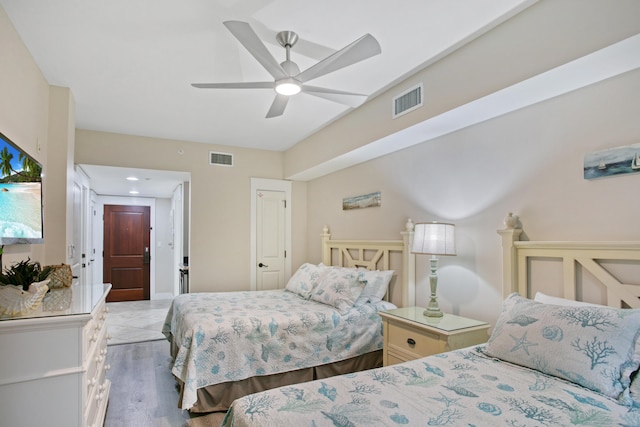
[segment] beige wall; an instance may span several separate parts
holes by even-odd
[[[0,95],[0,131],[6,135],[43,165],[44,178],[43,183],[45,218],[44,228],[46,244],[4,246],[3,266],[28,258],[46,264],[65,262],[66,231],[67,183],[66,171],[68,166],[69,153],[67,148],[71,142],[68,137],[70,122],[73,129],[74,112],[72,97],[67,89],[51,88],[48,84],[2,8],[0,10]],[[62,170],[57,169],[49,164],[50,156],[63,157]],[[60,149],[64,151],[59,154],[55,152]]]
[[[640,122],[636,119],[640,106],[640,69],[593,86],[504,116],[455,133],[309,182],[307,196],[309,260],[320,261],[321,255],[313,240],[324,223],[329,224],[334,238],[367,238],[398,239],[408,216],[415,221],[447,220],[456,224],[457,256],[440,258],[438,295],[443,310],[492,322],[496,320],[501,304],[501,241],[495,230],[502,227],[502,220],[509,210],[520,215],[527,238],[534,240],[640,240],[640,196],[640,173],[595,180],[583,180],[583,159],[586,152],[640,143]],[[382,191],[382,207],[348,211],[340,210],[343,197]],[[428,285],[428,256],[417,256],[418,304],[423,306],[427,303]]]
[[[73,265],[78,261],[69,256],[68,246],[74,243],[74,222],[80,220],[73,217],[74,189],[75,102],[70,89],[61,87],[51,86],[49,101],[49,134],[48,141],[52,149],[48,150],[44,180],[47,186],[44,199],[45,257],[47,264],[58,264],[64,262]]]
[[[306,260],[320,262],[319,232],[328,223],[335,238],[369,238],[398,239],[407,217],[419,220],[449,220],[457,224],[458,256],[440,259],[440,299],[443,310],[494,322],[500,303],[500,242],[496,232],[508,210],[521,216],[528,236],[533,239],[640,240],[638,174],[587,182],[582,177],[582,161],[585,152],[640,142],[640,126],[636,118],[640,107],[640,72],[634,71],[592,86],[306,183],[293,183],[293,268]],[[243,149],[79,130],[65,144],[75,143],[75,162],[82,163],[191,172],[191,284],[193,291],[246,289],[248,285],[250,177],[279,179],[507,85],[640,31],[638,19],[640,1],[618,0],[614,11],[606,1],[542,1],[522,14],[419,74],[425,80],[426,107],[393,122],[388,118],[390,97],[419,78],[413,78],[284,153]],[[54,90],[59,110],[51,114],[49,87],[16,34],[4,13],[0,8],[0,51],[12,53],[0,59],[0,91],[8,96],[0,97],[0,128],[46,166],[47,153],[57,142],[49,141],[50,119],[61,127],[69,125],[62,117],[72,104],[72,96]],[[342,212],[341,198],[381,190],[382,207]],[[235,153],[236,168],[217,168],[208,165],[207,156],[210,149]],[[419,255],[417,276],[420,280],[417,303],[426,304],[427,259]],[[7,255],[6,259],[41,256],[35,245]]]
[[[640,142],[640,125],[636,115],[640,108],[640,71],[636,70],[582,89],[409,148],[308,182],[307,187],[307,252],[309,261],[320,262],[321,256],[316,240],[323,223],[329,225],[334,238],[367,238],[398,239],[408,216],[417,221],[444,220],[456,223],[458,256],[440,258],[440,304],[447,311],[495,323],[501,304],[501,242],[496,232],[508,210],[521,216],[528,238],[546,240],[640,240],[640,198],[634,196],[640,183],[638,174],[593,181],[583,180],[584,153]],[[543,1],[389,92],[396,93],[424,78],[426,106],[403,117],[401,127],[418,122],[568,60],[640,32],[640,2],[627,1],[612,3],[595,1]],[[390,94],[384,94],[288,151],[285,156],[285,176],[397,131],[398,125],[389,118]],[[382,207],[342,212],[342,198],[381,190]],[[428,284],[428,256],[418,256],[418,304],[425,306]]]
[[[598,0],[542,0],[518,15],[427,68],[419,72],[337,121],[299,143],[285,153],[285,177],[290,177],[384,137],[482,97],[624,39],[640,32],[640,2],[635,0],[621,0],[614,3]],[[424,82],[425,107],[393,120],[391,116],[392,99],[419,82]]]
[[[249,273],[250,241],[250,177],[282,179],[282,153],[255,149],[240,149],[223,146],[124,135],[78,129],[76,133],[75,163],[165,170],[186,171],[191,172],[191,217],[190,221],[191,229],[189,258],[190,288],[193,292],[207,291],[249,290],[250,281]],[[220,151],[234,154],[234,167],[211,166],[208,162],[208,151]]]

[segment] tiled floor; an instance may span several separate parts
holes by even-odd
[[[112,337],[107,344],[113,345],[137,342],[165,339],[161,331],[171,300],[146,300],[144,301],[116,302],[106,304],[109,310],[106,321],[108,334]]]

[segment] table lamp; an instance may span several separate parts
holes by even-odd
[[[444,255],[448,256],[455,255],[454,224],[437,222],[429,222],[425,223],[415,223],[414,236],[412,247],[412,253],[421,254],[431,254],[430,265],[431,273],[429,277],[430,285],[430,299],[427,308],[423,313],[426,317],[442,317],[443,315],[438,306],[436,293],[437,291],[437,273],[438,255]]]

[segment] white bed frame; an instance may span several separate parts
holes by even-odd
[[[409,218],[402,233],[402,240],[332,240],[328,227],[324,226],[321,236],[322,244],[322,262],[326,265],[335,265],[354,268],[363,267],[372,270],[395,270],[396,283],[400,283],[401,296],[398,302],[388,297],[391,302],[400,307],[415,306],[415,254],[411,253],[414,229],[414,222]],[[392,265],[391,256],[394,252],[400,253],[402,257],[401,265]]]
[[[503,298],[513,292],[530,298],[531,282],[530,266],[533,259],[560,259],[562,263],[562,288],[560,297],[573,300],[577,299],[577,292],[581,285],[579,269],[589,272],[606,289],[603,304],[614,307],[640,308],[640,283],[634,284],[624,283],[602,265],[608,262],[616,261],[640,267],[640,242],[635,241],[617,242],[534,241],[520,241],[523,230],[519,228],[507,228],[497,231],[502,236],[503,258]]]
[[[503,299],[513,292],[532,298],[531,261],[535,259],[554,259],[562,261],[562,284],[557,296],[575,301],[582,285],[580,269],[587,271],[606,289],[605,300],[600,303],[615,307],[640,308],[640,278],[637,284],[624,283],[602,264],[613,261],[631,263],[640,270],[640,242],[636,241],[612,242],[576,241],[521,241],[523,231],[519,224],[515,227],[507,227],[498,231],[502,238],[502,263],[503,267],[502,288]],[[362,267],[372,270],[385,270],[392,269],[396,271],[396,285],[400,284],[400,299],[388,298],[396,305],[400,307],[414,306],[416,293],[415,269],[416,257],[411,251],[414,229],[414,222],[409,218],[404,231],[400,232],[403,240],[332,240],[328,227],[324,226],[321,236],[322,246],[322,262],[326,265],[337,265],[349,267]],[[401,265],[392,265],[391,256],[395,252],[401,254]]]

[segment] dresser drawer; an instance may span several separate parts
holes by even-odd
[[[412,355],[416,358],[431,355],[438,352],[438,336],[430,333],[426,331],[422,331],[405,326],[400,326],[390,322],[388,329],[388,344],[391,349]]]
[[[83,331],[83,357],[87,357],[93,350],[93,348],[101,338],[102,333],[106,330],[106,318],[108,310],[104,302],[100,302],[91,314],[92,318],[90,322],[88,322]]]
[[[89,353],[87,362],[86,381],[85,385],[87,396],[90,396],[93,392],[104,380],[104,368],[107,352],[106,332],[104,329],[99,333],[99,337],[94,349]]]
[[[85,412],[85,426],[90,427],[102,427],[106,411],[106,407],[108,403],[108,398],[110,390],[110,381],[105,379],[90,397],[91,400],[87,409]]]
[[[92,346],[87,361],[87,370],[85,378],[86,395],[84,411],[85,423],[86,426],[101,426],[105,411],[109,393],[110,383],[106,376],[106,371],[110,368],[106,361],[107,351],[108,353],[106,327],[102,327],[98,332],[98,338],[95,345]]]

